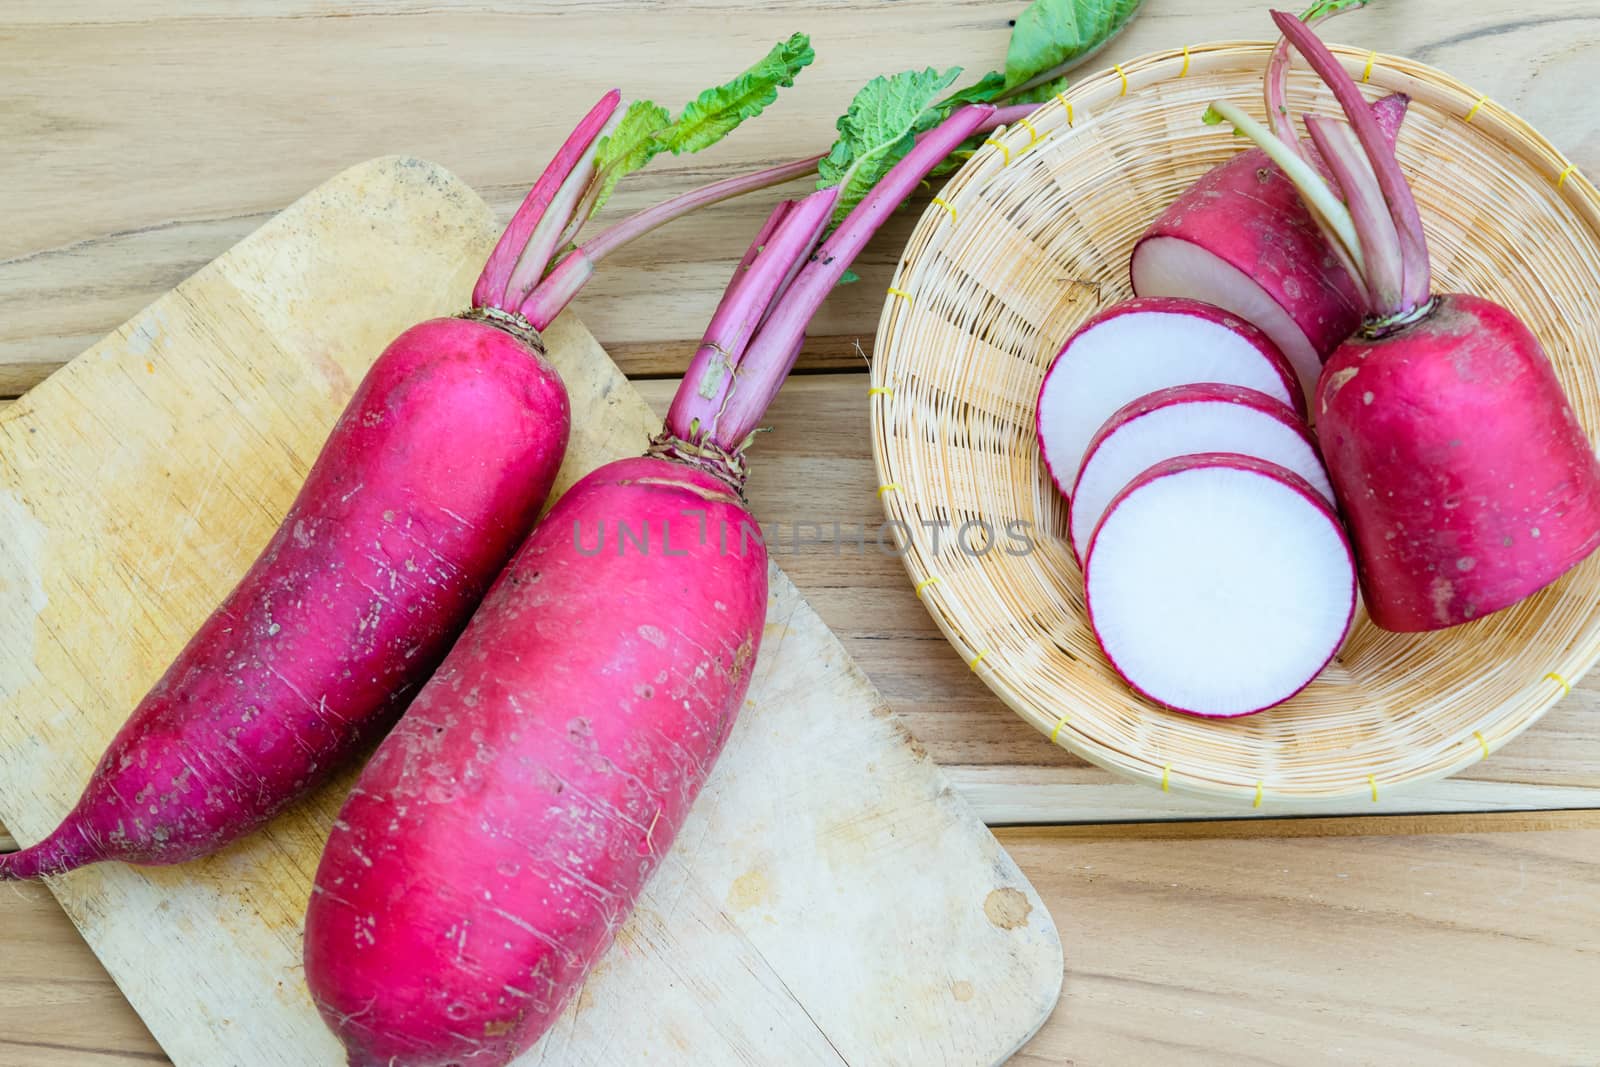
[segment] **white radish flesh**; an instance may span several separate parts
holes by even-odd
[[[1140,694],[1171,709],[1205,717],[1237,717],[1283,703],[1309,683],[1337,652],[1350,628],[1356,601],[1356,574],[1349,544],[1334,513],[1308,483],[1280,466],[1245,456],[1212,453],[1171,459],[1143,473],[1111,503],[1092,540],[1084,580],[1090,621],[1101,646],[1116,671]]]
[[[1125,404],[1149,393],[1172,386],[1202,382],[1234,384],[1261,391],[1304,412],[1303,398],[1291,366],[1264,333],[1221,309],[1189,299],[1143,298],[1122,302],[1091,318],[1067,341],[1045,375],[1038,399],[1038,434],[1044,461],[1060,493],[1069,495],[1088,444],[1102,424]]]
[[[1111,499],[1138,475],[1163,460],[1185,455],[1210,452],[1238,453],[1277,463],[1305,479],[1331,506],[1335,497],[1311,435],[1297,414],[1277,399],[1255,390],[1218,383],[1205,383],[1164,389],[1125,405],[1104,424],[1089,445],[1070,499],[1069,528],[1074,552],[1081,563],[1095,529]]]
[[[1294,318],[1258,281],[1199,245],[1171,236],[1148,237],[1136,247],[1131,267],[1134,290],[1142,296],[1189,297],[1214,304],[1258,326],[1277,345],[1295,369],[1303,391],[1309,396],[1316,383],[1323,357]]]

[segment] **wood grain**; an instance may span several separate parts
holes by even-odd
[[[371,156],[403,151],[436,160],[463,176],[505,217],[576,117],[617,78],[627,93],[677,104],[798,28],[812,34],[819,58],[769,116],[702,156],[663,160],[623,185],[606,215],[611,218],[702,182],[827,148],[835,115],[871,74],[930,64],[984,70],[999,66],[1020,0],[915,0],[870,5],[831,0],[706,0],[676,5],[550,0],[508,7],[483,0],[358,0],[333,3],[205,0],[155,0],[111,13],[93,0],[41,5],[14,1],[0,8],[0,53],[9,58],[0,178],[11,209],[0,243],[0,396],[20,392],[226,248],[325,176]],[[1600,169],[1600,112],[1588,105],[1593,70],[1600,58],[1600,12],[1590,0],[1412,0],[1373,8],[1333,25],[1333,38],[1366,42],[1443,67],[1520,113],[1590,172]],[[649,238],[614,257],[577,305],[605,346],[694,339],[769,199],[727,204]],[[1258,6],[1151,0],[1138,20],[1094,62],[1105,64],[1177,43],[1265,36],[1269,25]],[[868,337],[892,263],[916,215],[906,212],[874,245],[860,266],[864,282],[837,292],[813,327],[817,337]]]
[[[109,737],[268,540],[364,370],[396,333],[463,300],[495,237],[488,206],[454,176],[416,159],[389,156],[339,174],[95,346],[0,415],[0,813],[23,843],[40,840],[72,806]],[[523,1064],[595,1065],[642,1061],[663,1047],[691,1048],[703,1064],[749,1064],[776,1034],[797,1064],[921,1063],[931,1056],[984,1067],[1011,1053],[1046,1018],[1059,990],[1061,947],[1046,911],[993,837],[954,793],[780,569],[770,571],[767,623],[745,706],[677,841],[577,998]],[[174,1060],[186,1066],[302,1067],[334,1061],[338,1044],[311,1004],[301,971],[301,928],[317,858],[351,779],[348,773],[247,838],[205,860],[174,869],[98,864],[53,880],[51,889]],[[543,336],[572,401],[573,431],[556,492],[603,462],[640,454],[659,421],[573,316],[562,317]],[[947,974],[983,989],[963,1002],[952,998]],[[373,286],[360,300],[345,298],[341,285],[357,277]],[[992,916],[991,899],[1013,902],[1005,921]],[[920,869],[913,886],[902,877],[908,855]]]
[[[1432,836],[1066,841],[1028,829],[1004,832],[1003,841],[1043,893],[1072,948],[1062,1002],[1039,1036],[1012,1062],[1019,1067],[1161,1063],[1310,1067],[1358,1064],[1586,1065],[1597,1061],[1593,992],[1600,982],[1600,830]]]
[[[1588,1064],[1596,1062],[1591,997],[1600,979],[1600,900],[1591,890],[1600,878],[1600,826],[1590,812],[1584,829],[1539,829],[1539,816],[1434,816],[1425,824],[1404,820],[1277,820],[1244,824],[1167,824],[1000,831],[1000,840],[1033,882],[1070,943],[1062,1000],[1048,1023],[1012,1062],[1019,1067],[1148,1063],[1219,1064]],[[0,957],[0,1067],[166,1063],[69,923],[39,886],[0,893],[0,915],[24,933],[13,952]]]

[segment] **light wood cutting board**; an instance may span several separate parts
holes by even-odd
[[[496,230],[487,205],[450,173],[415,159],[388,158],[356,167],[312,192],[0,414],[0,817],[23,845],[41,838],[70,808],[107,741],[192,632],[251,562],[288,506],[334,420],[374,356],[406,325],[462,307]],[[1059,995],[1063,950],[1035,890],[921,751],[788,579],[774,568],[766,633],[748,702],[720,764],[630,923],[568,1011],[525,1062],[569,1065],[642,1063],[989,1064],[1004,1059],[1042,1024]],[[300,962],[302,919],[320,849],[349,777],[213,859],[161,870],[102,863],[52,881],[52,890],[172,1059],[182,1067],[315,1067],[343,1062],[306,993]],[[573,398],[574,436],[560,488],[603,462],[640,451],[656,419],[585,329],[568,316],[546,338]]]

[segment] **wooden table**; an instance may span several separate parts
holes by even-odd
[[[1048,901],[1068,948],[1062,1005],[1017,1063],[1600,1063],[1600,716],[1600,682],[1583,684],[1526,736],[1459,778],[1326,818],[1215,807],[1124,784],[1051,746],[996,701],[940,638],[894,559],[810,546],[779,561],[1002,838]],[[694,3],[440,0],[162,0],[109,7],[91,0],[0,5],[6,104],[0,110],[0,180],[10,211],[0,238],[0,398],[15,396],[331,173],[373,155],[406,151],[445,163],[507,213],[572,121],[616,77],[627,92],[676,104],[796,28],[810,31],[820,57],[774,114],[703,157],[665,161],[623,187],[611,211],[624,212],[696,183],[825,147],[835,115],[866,76],[916,65],[998,66],[1019,0],[698,0]],[[1600,112],[1593,107],[1593,72],[1600,64],[1600,10],[1592,0],[1384,0],[1338,25],[1333,36],[1437,64],[1527,117],[1590,174],[1600,172]],[[887,269],[911,225],[908,215],[878,241],[860,269],[864,280],[833,297],[756,453],[753,508],[771,522],[876,520],[863,377]],[[0,1066],[160,1063],[166,1060],[42,886],[0,889]],[[770,199],[726,205],[646,240],[609,263],[577,310],[653,403],[663,407],[730,268]],[[1185,42],[1266,35],[1265,12],[1192,0],[1151,0],[1103,62]]]

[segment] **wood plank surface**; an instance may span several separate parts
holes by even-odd
[[[1042,895],[1069,945],[1063,998],[1049,1022],[1012,1062],[1018,1067],[1119,1066],[1138,1063],[1316,1065],[1593,1065],[1600,1042],[1591,999],[1600,982],[1600,813],[1566,813],[1556,816],[1435,816],[1423,824],[1398,818],[1006,829],[998,836]],[[18,932],[12,951],[0,956],[0,1067],[92,1067],[166,1062],[77,934],[40,886],[20,886],[7,893],[1,913]]]
[[[606,214],[612,218],[702,182],[827,149],[836,115],[860,84],[874,74],[930,64],[984,70],[1002,66],[1008,29],[1024,0],[697,0],[693,3],[551,0],[506,5],[484,0],[242,0],[144,0],[110,9],[95,0],[45,4],[11,0],[0,5],[0,54],[5,57],[7,105],[0,113],[0,182],[11,210],[0,238],[0,395],[19,393],[331,174],[365,158],[402,151],[449,166],[506,215],[577,116],[608,86],[675,106],[797,29],[811,33],[819,58],[768,116],[700,156],[663,160],[624,184]],[[1600,9],[1590,0],[1406,0],[1376,5],[1331,27],[1334,39],[1365,42],[1440,66],[1520,113],[1591,173],[1600,171],[1600,112],[1588,103],[1600,54]],[[630,375],[629,347],[696,338],[731,267],[769,202],[759,197],[729,203],[654,235],[611,259],[576,307]],[[1144,11],[1096,63],[1188,42],[1267,36],[1265,5],[1148,0]],[[891,226],[860,264],[864,282],[837,293],[812,328],[816,337],[851,338],[871,333],[890,267],[915,217],[908,213]]]
[[[701,157],[662,161],[621,190],[609,218],[702,182],[826,147],[835,113],[868,74],[928,63],[998,67],[1019,0],[702,0],[669,6],[632,0],[535,0],[509,7],[481,0],[149,0],[112,9],[97,0],[0,1],[0,60],[7,74],[0,176],[11,212],[0,236],[0,398],[22,391],[346,163],[404,150],[450,165],[505,215],[576,115],[610,84],[673,104],[796,28],[811,32],[821,58],[764,122]],[[1073,945],[1062,1004],[1020,1063],[1600,1063],[1600,1027],[1571,991],[1594,990],[1595,814],[1570,812],[1286,821],[1118,823],[1001,831]],[[809,547],[779,560],[927,747],[990,821],[1211,818],[1219,812],[1171,810],[1161,794],[1120,783],[1045,743],[989,695],[939,637],[893,559],[852,558]],[[1600,173],[1600,111],[1592,106],[1593,71],[1600,65],[1600,9],[1590,0],[1385,0],[1336,24],[1330,36],[1411,55],[1443,68],[1523,115],[1590,174]],[[0,1067],[166,1063],[70,925],[38,886],[0,889]],[[622,251],[578,304],[580,312],[630,376],[671,377],[682,363],[763,207],[734,201]],[[840,373],[792,381],[756,454],[755,504],[762,515],[876,522],[859,374]],[[1600,784],[1599,685],[1590,681],[1491,761],[1412,796],[1432,810],[1589,805]],[[814,327],[801,370],[850,371],[870,341],[889,267],[916,216],[898,218],[864,258],[862,283],[836,293]],[[1184,42],[1265,35],[1262,6],[1152,0],[1103,63]],[[1338,840],[1290,838],[1321,829]]]
[[[405,156],[362,163],[328,181],[96,345],[0,415],[0,815],[25,844],[40,840],[74,804],[108,739],[268,541],[366,367],[400,330],[464,301],[495,236],[488,206],[449,172]],[[640,1062],[664,1048],[692,1049],[706,1066],[756,1063],[766,1042],[781,1039],[795,1064],[946,1063],[986,1067],[1014,1051],[1046,1018],[1060,990],[1061,944],[1039,898],[776,565],[770,571],[766,626],[744,707],[679,836],[579,995],[522,1064],[596,1065]],[[101,863],[51,881],[51,889],[172,1058],[185,1066],[304,1067],[335,1062],[339,1046],[311,1003],[300,963],[303,921],[317,859],[352,777],[347,772],[255,833],[206,859],[172,869]],[[571,401],[573,430],[555,492],[606,461],[639,455],[660,422],[574,317],[562,316],[543,335]],[[957,979],[980,991],[962,1000],[948,986]],[[371,283],[358,299],[344,291],[351,278]],[[915,884],[902,879],[906,856],[919,865]]]

